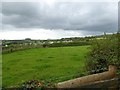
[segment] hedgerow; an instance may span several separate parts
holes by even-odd
[[[102,38],[104,39],[94,39],[92,42],[92,44],[90,48],[91,49],[89,53],[88,54],[86,62],[86,66],[87,70],[97,70],[102,68],[106,68],[110,65],[114,65],[118,67],[119,69],[120,67],[120,33],[116,33],[118,34],[108,35],[106,35]]]

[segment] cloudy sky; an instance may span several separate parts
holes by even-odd
[[[96,35],[103,34],[103,32],[109,33],[113,33],[117,31],[118,25],[118,2],[104,2],[106,1],[98,2],[73,2],[65,1],[49,0],[41,0],[38,2],[17,2],[12,2],[2,2],[2,10],[0,14],[2,20],[2,24],[0,27],[2,27],[2,32],[0,32],[0,38],[3,39],[22,39],[26,38],[39,39],[55,39],[67,37],[79,37],[92,35]]]

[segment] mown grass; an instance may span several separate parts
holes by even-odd
[[[72,47],[68,47],[50,48],[43,48],[24,50],[15,52],[7,54],[3,54],[2,59],[3,60],[2,63],[3,83],[3,87],[8,87],[18,85],[22,83],[23,82],[30,80],[48,80],[52,79],[52,82],[58,82],[73,78],[71,75],[76,75],[74,74],[82,73],[84,69],[85,63],[85,57],[88,51],[89,51],[88,48],[90,46],[74,46]],[[67,78],[63,76],[70,76],[72,77]],[[60,78],[58,77],[63,77],[63,78],[57,79],[54,78]]]

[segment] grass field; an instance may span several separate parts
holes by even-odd
[[[0,89],[2,86],[2,56],[0,52]]]
[[[2,59],[3,59],[2,63],[3,67],[2,66],[3,78],[3,87],[8,87],[18,85],[22,83],[23,82],[30,80],[48,80],[61,77],[67,76],[71,76],[71,77],[67,78],[61,78],[58,80],[54,80],[51,82],[57,82],[66,80],[72,78],[72,76],[71,75],[79,74],[82,73],[85,65],[85,56],[89,50],[88,49],[89,46],[76,46],[72,47],[68,47],[50,48],[46,48],[32,49],[19,51],[7,54],[3,54]]]

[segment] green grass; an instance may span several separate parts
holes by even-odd
[[[2,56],[0,52],[0,89],[2,86]]]
[[[3,83],[3,87],[8,87],[18,85],[25,81],[36,79],[34,80],[48,80],[57,78],[62,77],[64,77],[57,80],[56,80],[51,81],[56,83],[57,82],[62,81],[73,78],[71,77],[67,78],[64,76],[69,76],[74,75],[80,73],[82,73],[85,65],[85,56],[88,51],[89,51],[88,48],[90,46],[76,46],[72,47],[68,47],[50,48],[46,48],[32,49],[19,51],[7,54],[3,54],[2,59],[3,59],[2,63]]]

